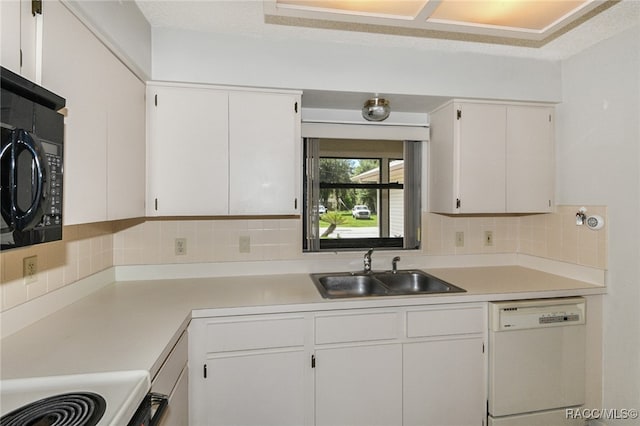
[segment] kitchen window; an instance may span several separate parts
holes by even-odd
[[[304,166],[304,251],[308,252],[363,249],[368,248],[418,249],[420,245],[420,215],[421,151],[422,143],[418,141],[304,138],[305,161]]]

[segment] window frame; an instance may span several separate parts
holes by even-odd
[[[405,182],[383,182],[389,179],[391,162],[400,158],[382,157],[374,155],[368,156],[359,154],[351,155],[345,152],[345,156],[331,155],[320,157],[320,138],[303,138],[304,165],[303,200],[303,252],[348,251],[371,248],[412,250],[421,248],[420,230],[421,214],[422,141],[393,139],[393,141],[403,143],[403,160],[405,165],[411,165],[405,172]],[[386,191],[386,202],[383,203],[383,195],[379,192],[378,213],[378,226],[380,237],[360,238],[319,238],[319,217],[318,210],[320,189],[334,189],[343,188],[353,189],[362,188]],[[380,159],[380,183],[335,183],[319,182],[319,163],[322,158],[357,159]],[[403,237],[389,237],[390,224],[389,198],[391,189],[402,189],[404,200],[404,228]],[[409,179],[412,192],[407,197],[407,171],[414,174],[414,179]],[[413,230],[407,235],[407,225]],[[407,155],[411,155],[411,161],[407,161]],[[383,173],[383,167],[387,167],[387,171]],[[407,208],[414,210],[408,213]],[[411,149],[406,148],[411,144]]]

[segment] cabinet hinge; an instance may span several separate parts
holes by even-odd
[[[203,376],[206,380],[207,376],[207,364],[204,364],[203,369]]]
[[[154,97],[154,103],[156,107],[158,104],[158,96],[156,93]]]
[[[456,116],[457,120],[460,120],[462,116],[462,113],[461,109],[459,109],[457,110],[457,114]]]
[[[296,114],[298,111],[298,102],[295,102],[294,105],[294,110]]]
[[[458,197],[456,200],[456,208],[460,208],[461,206],[461,201]]]
[[[35,18],[36,15],[42,15],[42,0],[32,0],[32,14]]]
[[[316,366],[316,360],[315,355],[311,355],[311,368],[315,368]]]

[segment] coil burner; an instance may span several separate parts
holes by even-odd
[[[75,392],[56,395],[41,399],[23,406],[5,415],[0,418],[0,426],[22,426],[26,425],[33,426],[95,426],[103,416],[106,408],[106,401],[102,396],[89,392]]]

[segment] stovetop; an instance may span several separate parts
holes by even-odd
[[[101,426],[119,426],[127,424],[150,389],[150,380],[148,372],[143,370],[125,371],[18,379],[0,380],[0,415],[3,419],[2,425],[8,424],[13,415],[7,415],[22,407],[28,406],[29,410],[35,411],[34,418],[41,415],[41,424],[51,424],[50,420],[69,418],[71,422],[55,424],[83,424]],[[67,401],[55,408],[45,407],[45,404],[57,403],[61,400]],[[78,422],[84,415],[87,421]]]

